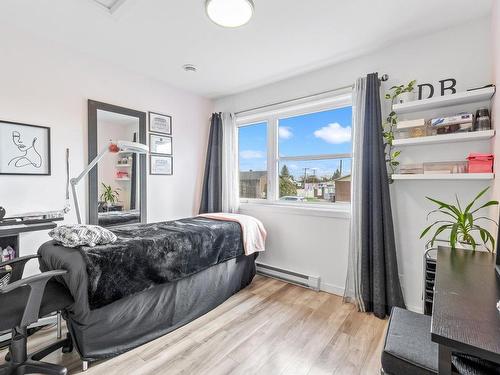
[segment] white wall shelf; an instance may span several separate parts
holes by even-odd
[[[426,99],[418,100],[400,104],[395,104],[392,109],[398,114],[402,114],[422,111],[445,107],[490,100],[495,93],[495,87],[487,87],[489,88],[478,89],[473,91],[469,91]]]
[[[393,180],[490,180],[494,179],[494,173],[455,173],[453,174],[393,174],[392,177]]]
[[[119,168],[131,167],[133,165],[129,164],[116,164],[116,167]]]
[[[399,147],[404,146],[421,145],[434,144],[449,143],[462,142],[475,141],[486,140],[490,139],[495,136],[495,130],[486,130],[482,131],[459,133],[446,134],[430,136],[420,137],[401,139],[395,139],[392,144]]]

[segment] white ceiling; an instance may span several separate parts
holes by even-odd
[[[363,54],[405,38],[430,33],[458,23],[486,16],[491,10],[491,0],[254,0],[256,9],[254,18],[244,27],[236,29],[225,29],[215,25],[206,18],[203,0],[127,0],[112,14],[93,0],[1,0],[0,5],[0,23],[29,32],[112,63],[163,81],[180,88],[209,97],[218,97],[276,81]],[[198,73],[184,72],[181,67],[187,63],[197,65]]]

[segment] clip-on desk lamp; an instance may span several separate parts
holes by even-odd
[[[74,202],[75,209],[78,223],[80,224],[82,223],[79,203],[76,186],[98,163],[108,152],[114,153],[123,152],[131,152],[139,154],[148,154],[148,146],[137,142],[121,141],[117,141],[116,143],[110,142],[89,164],[77,177],[70,180]]]

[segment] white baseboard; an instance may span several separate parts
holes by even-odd
[[[325,292],[343,297],[345,288],[341,287],[335,285],[322,282],[320,285],[320,290]],[[421,305],[409,305],[405,307],[407,308],[407,309],[414,312],[423,314],[423,306]]]
[[[335,285],[323,282],[321,282],[320,285],[320,290],[328,293],[340,296],[343,296],[344,294],[344,287],[340,287]]]

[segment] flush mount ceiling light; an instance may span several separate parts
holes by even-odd
[[[206,0],[205,6],[208,17],[216,24],[225,27],[232,28],[241,26],[249,22],[253,15],[254,11],[254,4],[252,0]]]

